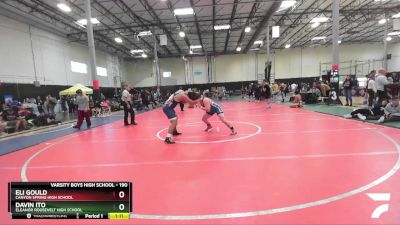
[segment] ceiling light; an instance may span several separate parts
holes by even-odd
[[[231,28],[232,27],[228,24],[224,25],[216,25],[214,26],[214,30],[227,30]]]
[[[251,31],[251,27],[247,26],[249,27],[246,27],[244,31],[247,33],[249,33]]]
[[[179,32],[179,36],[183,38],[184,36],[185,38],[185,32],[181,31]]]
[[[87,19],[81,19],[77,21],[77,23],[83,26],[86,26],[87,24]],[[98,19],[96,18],[91,18],[91,22],[92,24],[96,24],[100,23]]]
[[[181,9],[176,9],[174,10],[174,14],[175,16],[184,15],[193,15],[194,13],[194,12],[193,8],[179,8]]]
[[[242,50],[241,47],[237,47],[236,50],[238,52],[240,52]]]
[[[191,49],[190,48],[189,54],[193,54],[193,50]]]
[[[320,37],[316,37],[312,38],[312,41],[318,40],[322,40],[326,39],[326,36],[322,36]]]
[[[395,36],[400,35],[400,31],[397,31],[389,33],[388,32],[388,36]]]
[[[278,11],[278,12],[289,8],[295,6],[296,2],[295,0],[287,0],[289,1],[284,1],[282,2],[280,7]]]
[[[398,13],[394,15],[393,14],[392,18],[400,18],[400,13]]]
[[[144,31],[140,32],[137,36],[140,36],[138,37],[143,36],[147,36],[152,35],[152,32],[150,31]]]
[[[147,58],[148,57],[146,53],[143,53],[142,56],[142,58]]]
[[[63,11],[66,12],[71,12],[71,8],[67,5],[63,3],[59,3],[58,5],[57,3],[57,7]]]
[[[114,42],[121,43],[124,41],[119,37],[116,37],[114,40],[116,41]]]
[[[338,44],[341,44],[343,42],[340,40],[338,40]]]
[[[144,50],[139,49],[135,49],[130,51],[131,54],[144,53]]]
[[[252,48],[254,49],[250,49],[250,51],[259,51],[261,49],[259,48]]]
[[[387,36],[386,41],[391,41],[392,39],[392,37],[388,37]]]
[[[280,36],[280,26],[272,26],[272,38],[279,38]]]
[[[320,24],[319,22],[315,22],[317,23],[312,23],[311,27],[314,28],[318,27]]]
[[[313,23],[323,23],[328,21],[330,19],[326,17],[317,17],[315,18],[314,18],[310,21]]]
[[[190,49],[200,49],[203,47],[200,45],[192,45],[191,44]]]
[[[286,44],[285,47],[287,49],[291,47],[291,45],[290,44]]]
[[[263,40],[258,40],[253,43],[256,45],[263,45]]]
[[[384,18],[384,19],[379,20],[379,22],[377,23],[381,24],[381,25],[386,23],[387,21],[388,20]]]

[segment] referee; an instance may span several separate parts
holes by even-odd
[[[130,85],[125,84],[124,86],[124,90],[122,93],[122,98],[121,96],[122,103],[124,110],[124,124],[125,126],[132,125],[137,125],[137,123],[135,121],[135,113],[133,109],[132,102],[132,97],[130,93],[131,88],[132,89]],[[128,120],[128,114],[132,115],[131,116],[131,122],[129,125]]]

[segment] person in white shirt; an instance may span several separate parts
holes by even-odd
[[[374,101],[376,97],[377,89],[376,90],[375,75],[376,71],[371,71],[368,82],[367,86],[369,98],[368,99],[368,103],[369,107],[372,107]]]
[[[130,93],[131,88],[132,90],[131,86],[126,84],[125,86],[124,84],[124,90],[122,93],[122,98],[121,96],[122,103],[124,110],[124,124],[125,126],[132,125],[137,125],[137,123],[135,121],[135,113],[133,109],[132,101],[132,97]],[[129,125],[128,118],[128,114],[130,114],[131,118],[131,122]]]
[[[386,78],[387,71],[384,69],[380,69],[378,72],[377,76],[375,78],[376,87],[377,91],[377,95],[379,104],[381,104],[383,100],[387,99],[387,94],[385,90],[385,87],[388,83],[387,76]]]

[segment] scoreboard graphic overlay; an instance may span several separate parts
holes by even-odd
[[[10,182],[8,185],[9,211],[13,219],[129,219],[129,215],[132,210],[132,183],[128,182]]]

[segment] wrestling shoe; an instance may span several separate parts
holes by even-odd
[[[173,136],[178,136],[183,134],[181,133],[176,130],[173,132]]]
[[[347,115],[342,116],[347,119],[351,119],[352,117],[352,115],[350,114],[345,114]]]
[[[365,121],[366,120],[366,116],[363,115],[359,113],[358,112],[357,116],[360,120]]]
[[[173,141],[170,137],[167,137],[164,142],[167,144],[174,144],[177,142]]]

